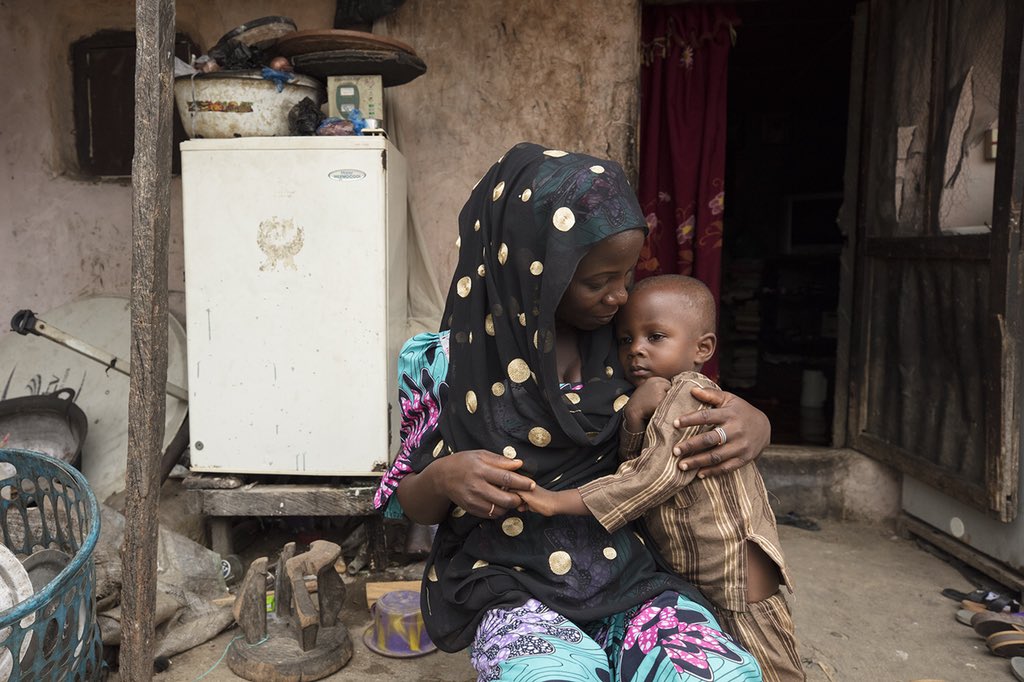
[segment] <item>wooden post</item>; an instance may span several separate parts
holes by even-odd
[[[132,175],[133,199],[131,306],[131,339],[128,442],[126,481],[125,535],[122,550],[123,577],[122,594],[122,642],[120,654],[120,678],[127,682],[150,680],[153,674],[154,617],[156,592],[159,473],[165,422],[165,386],[167,378],[167,282],[170,199],[169,188],[172,156],[173,54],[175,27],[175,0],[136,0],[136,57],[134,153]]]

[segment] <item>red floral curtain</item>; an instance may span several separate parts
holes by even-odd
[[[676,273],[693,276],[705,282],[718,301],[719,295],[724,199],[727,64],[737,18],[731,6],[685,4],[670,6],[644,6],[642,33],[643,61],[641,76],[641,133],[639,199],[647,218],[649,232],[637,268],[637,279],[656,274]],[[707,375],[717,377],[717,355],[703,369]]]

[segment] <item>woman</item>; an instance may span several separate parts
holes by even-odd
[[[591,517],[546,517],[516,510],[521,501],[516,490],[571,488],[615,470],[620,411],[630,389],[617,362],[610,321],[624,301],[644,235],[644,218],[620,167],[613,162],[522,143],[508,152],[480,181],[460,215],[460,256],[439,334],[418,335],[407,344],[400,360],[403,417],[402,450],[392,470],[384,477],[375,503],[392,515],[402,511],[415,522],[440,524],[427,563],[421,606],[429,634],[438,647],[451,652],[472,645],[472,660],[482,680],[761,679],[754,659],[723,634],[698,593],[690,585],[659,569],[640,537],[629,528],[610,535]],[[725,393],[713,397],[726,407],[709,413],[728,430],[731,449],[701,455],[697,466],[729,457],[720,467],[735,466],[757,454],[768,441],[767,422],[758,411]],[[684,452],[718,443],[683,442]]]

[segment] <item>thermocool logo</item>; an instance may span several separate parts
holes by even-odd
[[[366,173],[356,169],[338,169],[329,173],[329,177],[334,180],[341,181],[353,181],[362,179],[366,177]]]

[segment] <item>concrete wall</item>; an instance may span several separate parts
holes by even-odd
[[[513,143],[525,140],[612,157],[632,167],[639,65],[639,0],[608,0],[597,13],[588,0],[471,1],[413,0],[377,28],[412,44],[428,65],[428,73],[416,82],[391,91],[402,148],[410,163],[410,197],[441,287],[446,289],[455,261],[456,216],[476,179]],[[10,313],[25,307],[40,312],[93,292],[127,294],[130,280],[131,194],[127,181],[98,181],[75,178],[70,43],[102,29],[132,29],[135,3],[125,0],[7,0],[0,5],[0,49],[8,76],[0,103],[0,255],[0,334],[6,333]],[[287,3],[249,0],[177,0],[178,28],[207,49],[227,30],[253,18],[275,14],[291,15],[301,29],[330,28],[335,2],[318,0]],[[172,312],[181,313],[184,309],[180,182],[175,178],[172,188],[170,283]]]

